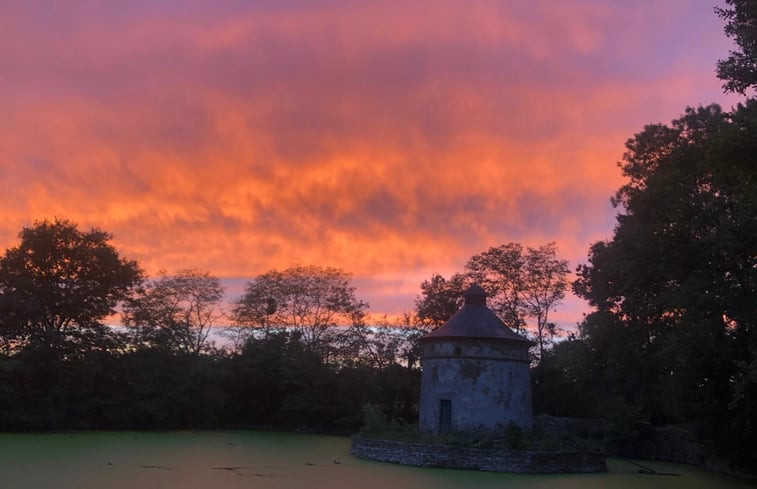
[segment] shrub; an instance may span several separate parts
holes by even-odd
[[[371,403],[368,403],[364,405],[362,410],[363,422],[361,433],[368,434],[373,434],[373,435],[388,431],[390,427],[389,422],[379,406]]]
[[[515,450],[522,450],[526,448],[526,442],[523,431],[519,426],[512,422],[509,422],[506,426],[504,435],[505,441],[507,448]]]

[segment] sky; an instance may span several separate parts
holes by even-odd
[[[458,273],[470,256],[509,241],[535,247],[554,240],[572,268],[585,261],[590,243],[611,237],[616,213],[609,198],[624,181],[618,166],[627,140],[649,123],[670,122],[688,107],[718,102],[728,109],[740,99],[724,95],[714,73],[715,63],[732,49],[710,0],[421,1],[377,2],[348,0],[168,1],[32,0],[0,3],[0,249],[16,246],[18,231],[36,220],[66,218],[86,229],[98,227],[114,234],[114,244],[125,258],[136,259],[149,274],[194,267],[222,277],[233,300],[245,281],[258,274],[297,263],[336,267],[352,273],[358,296],[370,303],[370,313],[395,315],[412,309],[421,282],[435,273]],[[588,306],[571,295],[553,317],[565,328],[576,324]]]

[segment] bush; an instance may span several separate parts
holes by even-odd
[[[363,426],[360,433],[374,435],[382,433],[390,430],[389,422],[379,406],[371,403],[368,403],[363,406],[362,412],[363,418]]]
[[[504,438],[507,448],[514,450],[522,450],[526,448],[526,443],[523,431],[519,426],[512,422],[509,422],[505,428]]]

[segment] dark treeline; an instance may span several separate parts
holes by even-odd
[[[419,384],[418,355],[415,340],[425,330],[415,327],[365,326],[366,304],[356,298],[349,275],[337,269],[295,266],[283,271],[272,270],[251,280],[229,314],[235,325],[226,331],[229,345],[218,349],[210,339],[211,330],[220,330],[218,323],[223,317],[224,290],[217,277],[193,269],[147,280],[135,262],[123,259],[109,243],[111,236],[98,229],[82,232],[71,221],[41,221],[19,232],[20,243],[0,258],[0,429],[15,430],[88,428],[129,428],[150,429],[247,426],[349,433],[359,428],[362,407],[374,403],[395,421],[408,422],[415,418]],[[106,326],[120,304],[121,327]]]
[[[540,408],[558,415],[612,418],[622,428],[631,432],[634,421],[644,420],[655,425],[679,425],[694,431],[701,442],[747,467],[757,467],[757,101],[749,100],[728,114],[715,105],[689,110],[670,126],[651,125],[628,142],[623,167],[631,182],[620,189],[615,199],[621,209],[613,237],[591,246],[588,264],[580,266],[572,288],[595,308],[579,326],[578,336],[554,346],[540,364],[542,386],[537,390]]]
[[[265,427],[349,433],[359,429],[364,406],[374,405],[393,423],[415,423],[419,396],[420,350],[417,339],[438,326],[456,310],[464,287],[476,280],[486,288],[497,313],[523,333],[527,317],[547,326],[534,330],[542,348],[550,343],[556,330],[547,324],[548,312],[563,298],[567,285],[567,262],[557,259],[555,244],[525,250],[515,243],[495,247],[471,258],[465,271],[448,281],[437,275],[423,285],[415,310],[391,325],[387,319],[366,325],[367,304],[356,297],[349,274],[334,268],[295,265],[284,270],[272,270],[253,278],[231,308],[224,308],[224,290],[218,278],[197,270],[182,270],[170,275],[164,272],[148,280],[135,262],[122,258],[110,243],[111,235],[100,230],[80,231],[74,223],[60,219],[39,222],[19,232],[19,244],[0,257],[0,376],[0,430],[99,428]],[[211,340],[211,331],[222,331],[227,340],[219,347]],[[118,311],[122,326],[107,326]],[[219,322],[230,322],[234,325],[221,329]]]
[[[757,100],[750,98],[728,112],[715,105],[688,110],[669,125],[650,124],[628,141],[620,167],[627,180],[612,199],[619,213],[612,237],[591,246],[586,264],[579,266],[572,290],[593,307],[572,335],[554,342],[560,332],[548,317],[569,286],[567,262],[559,259],[554,243],[531,249],[511,242],[472,256],[462,272],[447,279],[436,274],[423,284],[414,310],[399,324],[366,325],[367,304],[357,298],[349,276],[340,270],[307,265],[269,271],[252,279],[226,316],[235,326],[228,331],[229,348],[215,348],[209,336],[222,316],[223,288],[217,278],[193,269],[146,279],[136,263],[120,257],[102,230],[80,231],[68,221],[43,221],[21,231],[19,244],[0,257],[0,429],[254,427],[351,432],[359,427],[362,408],[372,403],[394,422],[416,421],[420,374],[418,337],[443,323],[458,309],[462,290],[474,280],[486,288],[492,309],[515,330],[534,338],[533,391],[535,412],[563,416],[606,418],[617,433],[631,435],[637,422],[688,427],[706,445],[745,467],[757,467]],[[757,87],[757,8],[752,0],[730,0],[718,12],[740,49],[717,66],[726,89],[744,93]],[[120,305],[123,328],[104,325]]]
[[[122,353],[93,351],[71,358],[42,357],[29,351],[0,358],[0,430],[96,429],[158,429],[236,427],[250,427],[344,433],[354,432],[359,428],[362,407],[369,403],[376,405],[399,421],[414,421],[419,382],[418,371],[394,364],[381,368],[358,364],[338,367],[325,361],[319,354],[305,347],[298,334],[281,332],[259,339],[250,340],[239,353],[233,355],[218,353],[195,355],[157,350],[145,350]]]
[[[224,306],[225,292],[218,278],[199,270],[184,270],[147,279],[137,263],[121,257],[110,243],[111,235],[100,230],[80,231],[73,222],[59,219],[39,222],[19,232],[19,244],[0,257],[0,386],[0,430],[95,428],[265,427],[347,433],[358,430],[364,406],[378,407],[388,419],[398,423],[415,423],[419,396],[420,352],[417,340],[455,313],[464,287],[476,280],[490,293],[492,306],[513,328],[523,331],[526,318],[535,318],[543,328],[535,328],[542,350],[551,340],[555,329],[547,321],[549,310],[562,298],[567,287],[567,262],[557,259],[555,244],[527,250],[512,242],[472,257],[464,272],[447,281],[437,275],[423,285],[415,310],[394,324],[385,319],[376,324],[366,325],[367,304],[356,297],[350,275],[338,269],[296,265],[283,270],[271,270],[252,279],[230,308]],[[227,341],[219,348],[212,340],[211,331],[223,331]],[[121,327],[105,325],[119,316]]]
[[[751,471],[757,466],[757,100],[751,97],[728,112],[715,105],[688,109],[669,125],[648,125],[625,144],[627,149],[620,166],[627,181],[612,198],[619,211],[613,236],[590,247],[588,263],[579,267],[573,290],[595,308],[580,325],[578,336],[555,346],[543,359],[536,401],[542,410],[559,415],[609,417],[617,428],[631,435],[637,420],[657,425],[678,425],[692,430],[703,444]],[[726,22],[725,31],[739,47],[717,65],[725,90],[751,96],[757,85],[757,3],[753,0],[726,0],[726,7],[715,10]]]

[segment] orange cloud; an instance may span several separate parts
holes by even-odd
[[[197,266],[229,279],[242,278],[296,262],[335,266],[354,272],[360,293],[380,313],[410,309],[420,281],[435,273],[457,272],[471,255],[509,240],[535,245],[555,240],[573,265],[584,259],[590,242],[610,235],[614,212],[608,198],[622,182],[614,163],[621,158],[624,141],[648,122],[671,120],[690,104],[733,101],[721,95],[713,73],[715,60],[729,48],[716,16],[695,2],[676,1],[651,9],[624,2],[529,3],[418,1],[399,4],[350,2],[182,2],[181,6],[143,0],[116,6],[73,0],[62,7],[27,4],[3,8],[0,42],[12,48],[0,52],[0,126],[4,204],[0,210],[0,243],[11,246],[19,229],[37,219],[58,216],[111,231],[124,255],[139,260],[149,273]],[[581,319],[574,301],[568,308],[566,324]]]

